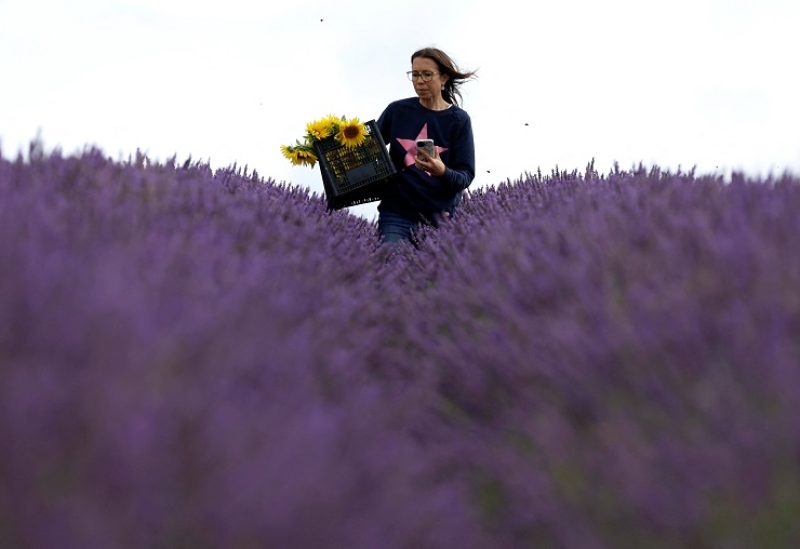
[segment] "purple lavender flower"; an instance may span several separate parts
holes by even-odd
[[[153,163],[140,153],[126,162],[114,162],[93,148],[74,156],[38,153],[13,160],[0,158],[0,534],[5,545],[44,547],[158,546],[425,547],[794,546],[800,539],[794,517],[800,512],[800,369],[800,184],[790,176],[754,181],[737,174],[732,181],[640,167],[627,171],[537,174],[471,192],[454,218],[422,234],[420,247],[380,248],[373,224],[342,211],[329,212],[322,197],[236,167],[215,171],[197,161]]]

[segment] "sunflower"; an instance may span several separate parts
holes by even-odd
[[[283,155],[295,166],[302,165],[308,166],[313,168],[318,160],[315,149],[318,143],[327,139],[334,139],[348,149],[352,149],[361,145],[365,142],[369,134],[367,127],[357,118],[352,118],[348,120],[346,116],[339,117],[330,114],[306,124],[306,135],[301,139],[296,141],[294,145],[284,145],[280,147]]]
[[[296,146],[281,145],[281,150],[284,156],[291,161],[294,166],[305,165],[313,168],[316,163],[317,159],[316,155],[310,147],[306,145],[297,144]]]
[[[306,129],[309,137],[314,141],[322,140],[330,136],[333,132],[333,127],[329,119],[325,118],[324,119],[316,120],[307,124]]]
[[[338,133],[336,135],[337,140],[348,148],[353,148],[362,144],[366,140],[367,134],[365,125],[356,117],[346,121],[342,121],[339,127]]]
[[[344,116],[338,117],[332,114],[328,114],[325,118],[321,119],[331,128],[331,134],[338,132],[339,128],[346,119]]]

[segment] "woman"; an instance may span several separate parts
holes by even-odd
[[[377,124],[384,140],[390,147],[390,155],[398,172],[388,185],[378,209],[379,213],[378,224],[379,234],[383,243],[396,243],[405,239],[413,241],[414,228],[421,223],[436,226],[440,216],[453,214],[463,192],[474,178],[475,168],[473,135],[470,117],[458,104],[457,98],[461,98],[459,87],[461,83],[475,76],[475,72],[461,73],[448,55],[436,48],[423,48],[411,56],[412,70],[407,73],[414,86],[416,96],[392,102],[379,117]],[[417,149],[416,140],[433,139],[435,147],[432,155]]]

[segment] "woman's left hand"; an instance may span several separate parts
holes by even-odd
[[[431,175],[439,177],[445,174],[446,167],[441,159],[437,150],[434,150],[434,155],[429,155],[426,151],[418,150],[415,160],[415,166]]]

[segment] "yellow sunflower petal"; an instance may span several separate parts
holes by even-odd
[[[281,145],[280,148],[282,153],[284,157],[291,160],[293,157],[294,148],[291,146],[285,145]]]
[[[309,136],[314,140],[321,140],[329,137],[332,133],[332,129],[330,124],[325,118],[320,120],[316,120],[307,124],[306,128]]]
[[[304,148],[297,148],[295,151],[295,157],[298,164],[306,165],[310,167],[314,166],[317,160],[316,154],[312,150],[302,147]]]
[[[337,141],[349,148],[353,148],[363,144],[367,136],[366,126],[356,117],[342,123],[336,136]]]
[[[328,128],[328,136],[335,134],[338,130],[338,127],[341,122],[339,118],[331,114],[330,114],[320,120],[321,123]]]
[[[294,166],[303,165],[308,165],[313,167],[317,159],[313,151],[307,146],[298,144],[297,146],[281,145],[281,151],[284,157],[286,157]]]

